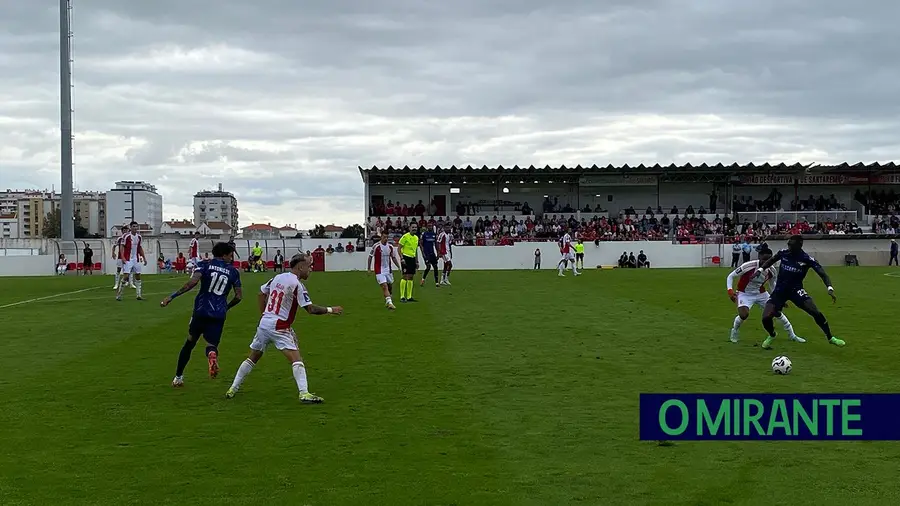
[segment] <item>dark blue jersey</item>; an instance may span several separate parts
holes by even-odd
[[[890,249],[890,253],[893,257],[898,255],[898,243],[894,242],[891,245]]]
[[[775,254],[774,261],[781,261],[774,290],[776,292],[794,292],[803,288],[803,282],[809,270],[812,269],[821,275],[824,273],[822,266],[812,257],[802,250],[798,252],[794,253],[787,249],[784,249]]]
[[[432,231],[428,230],[423,232],[420,237],[420,244],[425,258],[436,258],[436,234]]]
[[[200,274],[201,278],[199,291],[195,297],[194,308],[194,315],[210,318],[225,319],[228,307],[228,294],[234,287],[241,287],[240,275],[238,270],[234,268],[232,264],[223,260],[215,259],[200,262],[195,272]]]

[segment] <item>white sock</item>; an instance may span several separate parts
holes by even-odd
[[[123,280],[118,283],[118,286],[116,294],[117,294],[117,297],[120,297],[127,282]]]
[[[797,334],[795,334],[791,323],[786,316],[783,314],[778,318],[787,334],[791,337],[793,337]]]
[[[143,281],[139,280],[135,282],[136,288],[136,296],[141,298],[142,294],[142,282]]]
[[[575,263],[572,263],[571,269],[573,273],[577,273],[577,267]]]
[[[308,386],[306,373],[304,363],[299,361],[292,363],[292,367],[293,375],[298,387],[300,393],[308,393]]]
[[[115,284],[117,287],[120,283],[121,277],[121,272],[117,272],[115,275]]]
[[[392,304],[392,298],[393,297],[390,296],[386,297],[386,304]]]
[[[733,323],[733,328],[734,330],[738,330],[741,326],[743,322],[743,321],[740,316],[736,316]]]
[[[251,360],[245,359],[241,364],[236,374],[232,384],[231,389],[238,390],[242,384],[246,376],[253,370],[254,364]]]

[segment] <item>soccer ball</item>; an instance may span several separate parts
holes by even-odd
[[[780,375],[786,375],[790,373],[792,369],[792,363],[790,359],[786,356],[777,356],[772,362],[771,366],[774,373]]]

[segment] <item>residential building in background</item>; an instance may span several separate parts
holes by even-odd
[[[293,226],[289,225],[286,225],[278,229],[280,236],[280,238],[285,239],[293,238],[302,237],[302,232],[296,228],[297,226],[295,223]]]
[[[230,236],[232,233],[232,228],[227,224],[223,222],[217,222],[201,223],[197,225],[188,220],[175,220],[164,222],[161,229],[161,234],[166,235],[174,235],[185,236],[192,235],[196,232],[200,232],[203,237],[215,237]]]
[[[163,224],[162,199],[154,185],[141,181],[118,181],[115,187],[106,193],[106,212],[107,226],[110,231],[132,221],[137,222],[144,235],[155,235],[161,233]]]
[[[281,239],[282,237],[278,228],[273,226],[270,224],[252,224],[241,229],[241,238],[247,240]]]
[[[13,228],[9,227],[10,237],[21,238],[35,238],[43,236],[43,226],[46,215],[55,209],[59,209],[61,204],[61,194],[55,191],[39,190],[7,190],[0,193],[0,216],[6,216],[15,215],[16,225],[15,235],[11,235]],[[86,228],[88,235],[106,235],[105,193],[93,191],[74,191],[73,196],[76,216],[81,219],[76,225]]]
[[[344,230],[344,227],[337,226],[332,224],[333,225],[327,225],[324,227],[325,231],[325,235],[327,238],[334,239],[340,238]]]
[[[193,198],[194,224],[220,222],[227,224],[231,230],[237,230],[239,226],[238,220],[239,216],[237,200],[233,194],[224,190],[223,186],[220,182],[216,190],[211,190],[201,191],[195,194]]]
[[[8,213],[0,212],[0,238],[19,238],[18,227],[18,220],[16,212]]]

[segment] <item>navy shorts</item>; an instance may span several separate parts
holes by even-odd
[[[777,312],[781,312],[785,306],[787,302],[791,302],[796,306],[802,306],[806,301],[811,299],[806,290],[802,288],[797,288],[781,290],[777,290],[770,296],[769,303],[773,304],[774,308]]]
[[[436,268],[437,264],[438,264],[438,259],[435,255],[435,257],[431,256],[425,256],[424,259],[425,264],[428,265],[432,266]]]
[[[205,316],[193,315],[189,324],[189,334],[194,340],[198,340],[202,336],[207,343],[214,346],[218,346],[220,342],[225,322],[225,319],[216,318],[212,318]]]

